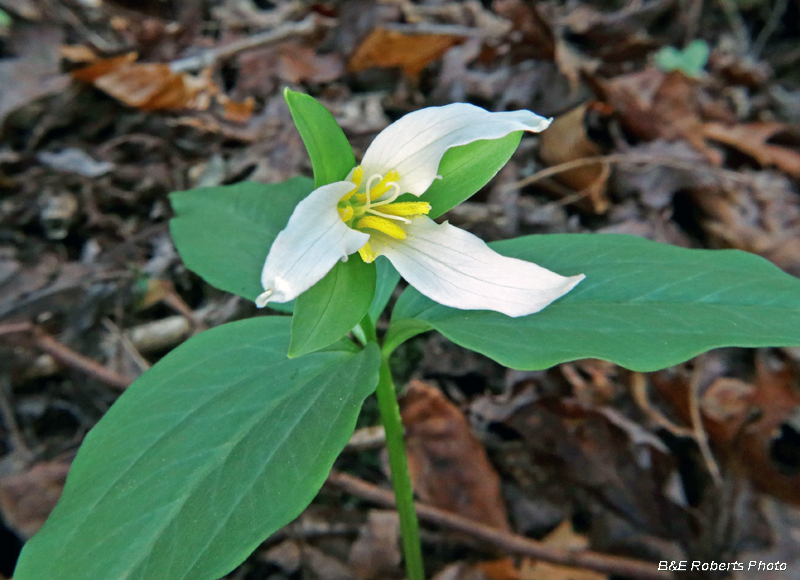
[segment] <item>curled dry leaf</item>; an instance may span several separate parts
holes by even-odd
[[[588,136],[587,123],[603,122],[611,113],[610,108],[602,103],[594,101],[579,106],[555,119],[541,135],[541,156],[544,161],[552,166],[571,161],[597,156],[603,153],[601,146]],[[585,193],[591,210],[598,214],[604,213],[611,203],[606,195],[606,185],[611,171],[608,163],[594,163],[559,173],[555,176],[556,180],[579,192]]]
[[[7,524],[26,538],[33,536],[42,526],[59,499],[71,464],[65,461],[52,461],[37,464],[26,471],[0,478],[0,509]]]
[[[278,73],[282,80],[296,84],[306,81],[317,83],[331,82],[339,78],[344,71],[344,65],[338,54],[317,54],[312,48],[293,44],[285,44],[279,48]]]
[[[414,488],[422,501],[505,531],[509,529],[499,486],[499,477],[491,465],[481,444],[471,431],[467,420],[459,409],[448,401],[438,389],[421,381],[412,381],[401,400],[401,414],[406,433],[406,446],[410,471]]]
[[[790,179],[775,171],[761,171],[753,175],[750,184],[736,183],[727,183],[720,186],[692,187],[691,193],[692,200],[701,213],[700,224],[715,246],[730,247],[759,254],[793,275],[800,276],[800,200]]]
[[[606,580],[608,575],[590,570],[574,568],[540,561],[524,560],[519,576],[520,580]],[[565,520],[542,541],[549,546],[576,551],[589,549],[589,540],[584,536],[577,534],[569,521]]]
[[[370,510],[366,524],[361,529],[358,537],[351,547],[349,562],[350,567],[360,580],[382,579],[392,576],[401,562],[401,554],[399,548],[399,518],[397,512],[393,510]]]
[[[719,152],[708,146],[705,137],[698,99],[696,81],[677,71],[666,74],[653,68],[639,72],[620,76],[604,81],[596,81],[596,87],[617,114],[623,127],[634,136],[646,141],[661,139],[669,141],[684,139],[704,155],[709,162],[719,166],[722,160]]]
[[[135,62],[138,55],[134,52],[122,56],[99,60],[89,66],[72,72],[72,77],[77,80],[91,84],[127,105],[147,111],[162,109],[205,109],[208,105],[208,100],[201,100],[201,96],[213,87],[210,80],[181,73],[173,73],[168,64],[162,63],[139,64]]]
[[[797,377],[792,365],[761,350],[756,359],[756,374],[752,383],[729,377],[718,377],[703,393],[699,402],[703,425],[712,446],[738,472],[749,479],[759,490],[800,506],[800,424],[795,425],[795,417],[800,416],[800,394],[796,388]],[[688,373],[669,376],[665,371],[653,375],[653,384],[686,424],[690,424],[688,403],[690,388]]]
[[[210,77],[210,70],[199,76],[194,76],[184,72],[174,72],[167,63],[136,63],[137,53],[131,53],[121,56],[98,60],[88,66],[70,73],[74,79],[91,84],[125,104],[145,111],[164,110],[207,110],[214,96],[222,106],[225,119],[244,123],[251,117],[254,100],[249,99],[241,103],[235,103],[223,95]]]
[[[703,125],[704,136],[709,139],[723,143],[738,150],[754,159],[761,165],[765,167],[775,167],[796,178],[800,178],[800,152],[783,146],[770,143],[770,140],[782,134],[791,134],[791,128],[785,124],[774,122],[758,122],[728,126],[720,123],[707,123]]]
[[[377,27],[361,42],[349,60],[348,69],[352,72],[359,72],[374,67],[381,67],[385,68],[400,67],[408,77],[416,78],[428,64],[442,57],[449,49],[462,41],[461,37],[451,35],[435,34],[406,34]]]

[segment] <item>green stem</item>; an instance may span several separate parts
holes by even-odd
[[[382,421],[385,429],[392,478],[400,524],[400,529],[403,542],[407,580],[424,580],[424,572],[422,560],[418,523],[414,506],[413,491],[409,473],[403,437],[403,428],[394,385],[391,375],[387,357],[382,357],[377,394]]]
[[[407,580],[425,580],[418,525],[414,504],[412,487],[403,437],[403,427],[395,387],[388,362],[391,351],[384,351],[382,354],[377,395],[381,417],[385,430],[392,480],[400,523],[400,528],[404,550]],[[360,325],[368,341],[377,342],[375,327],[367,313]]]

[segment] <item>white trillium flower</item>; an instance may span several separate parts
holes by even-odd
[[[396,202],[400,194],[422,195],[436,179],[440,161],[448,149],[481,140],[498,139],[516,131],[540,132],[550,124],[549,120],[525,110],[493,113],[472,105],[461,103],[413,111],[383,130],[369,146],[360,165],[354,168],[345,180],[323,186],[313,191],[297,205],[286,226],[277,236],[266,259],[261,278],[265,291],[255,302],[260,308],[271,302],[289,302],[327,275],[337,262],[357,252],[367,264],[381,255],[387,257],[404,279],[421,293],[443,305],[466,310],[494,310],[515,318],[537,312],[572,289],[584,276],[564,277],[532,263],[498,254],[479,238],[446,222],[438,224],[428,217],[431,206],[425,202]]]

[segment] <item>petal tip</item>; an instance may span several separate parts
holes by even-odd
[[[256,298],[255,303],[258,308],[264,308],[270,300],[270,298],[274,292],[272,289],[268,289]]]

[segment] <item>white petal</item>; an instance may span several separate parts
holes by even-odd
[[[336,182],[316,189],[297,205],[288,222],[286,228],[279,233],[271,247],[262,272],[261,280],[265,291],[256,302],[260,308],[268,302],[286,302],[295,298],[325,276],[338,261],[357,251],[369,240],[369,235],[350,228],[341,219],[337,210],[337,202],[354,187],[351,182]]]
[[[402,192],[420,195],[428,189],[437,175],[439,164],[447,149],[485,139],[499,139],[515,131],[540,132],[550,124],[550,120],[525,110],[492,113],[474,105],[458,103],[445,106],[425,108],[406,115],[382,131],[369,146],[362,160],[365,180],[374,174],[383,174],[392,169],[397,170],[400,175],[399,183]]]
[[[564,277],[530,262],[503,256],[493,251],[479,238],[446,222],[441,225],[426,217],[417,217],[406,229],[408,236],[407,240],[395,240],[383,235],[373,235],[370,242],[372,249],[386,256],[402,276],[420,292],[435,301],[447,306],[467,310],[492,310],[514,317],[535,313],[568,292],[583,279],[583,275]]]

